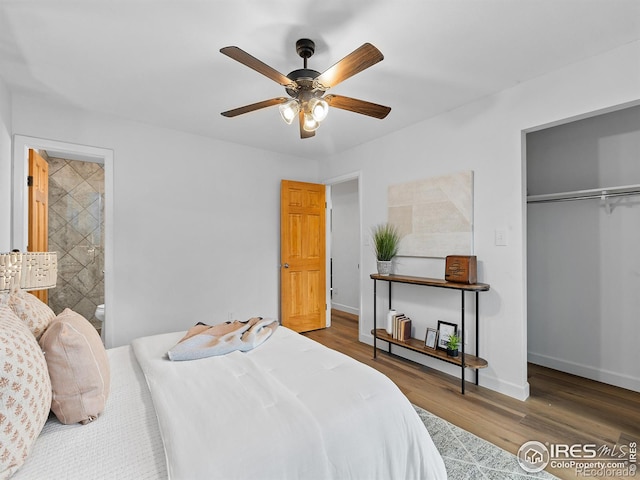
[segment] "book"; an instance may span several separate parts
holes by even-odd
[[[405,319],[401,319],[399,327],[399,334],[398,339],[403,341],[407,341],[411,336],[411,319],[409,318],[403,318]]]
[[[398,339],[399,337],[399,324],[402,319],[406,316],[402,313],[397,313],[394,317],[393,321],[392,338],[394,339]]]

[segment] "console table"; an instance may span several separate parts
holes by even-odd
[[[476,356],[479,352],[479,292],[489,290],[490,286],[484,283],[468,284],[449,282],[445,280],[412,276],[371,274],[370,276],[374,281],[374,327],[372,331],[374,339],[373,347],[375,360],[377,353],[377,339],[388,342],[388,350],[391,355],[391,345],[401,346],[408,349],[461,367],[461,393],[464,394],[465,388],[464,368],[470,368],[475,370],[475,384],[478,385],[478,369],[487,367],[488,363],[485,359]],[[461,345],[459,357],[449,357],[445,351],[429,348],[424,345],[424,341],[415,338],[411,338],[405,341],[394,338],[383,329],[377,328],[377,281],[384,281],[388,283],[389,295],[389,309],[392,309],[392,284],[397,283],[456,290],[461,292]],[[475,329],[475,349],[476,355],[465,354],[465,292],[475,292],[476,302]]]

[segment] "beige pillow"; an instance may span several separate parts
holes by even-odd
[[[62,424],[71,424],[79,422],[85,424],[95,420],[99,414],[103,412],[110,388],[110,371],[106,351],[95,328],[81,315],[67,308],[52,322],[40,339],[40,344],[45,354],[53,391],[51,409]]]
[[[51,403],[51,385],[44,356],[36,340],[25,324],[21,321],[9,307],[0,304],[0,478],[8,478],[24,463],[37,437],[40,433],[48,417]]]
[[[11,291],[9,298],[9,305],[18,317],[26,324],[37,339],[39,338],[51,322],[55,318],[55,314],[49,306],[33,295],[22,289],[16,286]]]

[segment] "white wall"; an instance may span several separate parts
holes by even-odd
[[[640,351],[637,347],[640,325],[637,320],[640,308],[640,224],[640,196],[611,198],[611,211],[598,199],[528,204],[528,349],[531,362],[627,388],[640,391]],[[640,186],[640,110],[639,106],[527,134],[527,182],[529,194],[554,193],[634,184]]]
[[[358,180],[356,179],[332,185],[331,190],[332,221],[331,252],[333,263],[333,285],[332,308],[347,312],[359,316],[360,288],[359,282],[360,236],[358,190]]]
[[[373,224],[386,220],[387,185],[469,169],[475,171],[475,246],[479,261],[479,281],[491,283],[491,290],[480,296],[481,332],[481,355],[489,360],[489,367],[481,372],[481,384],[521,399],[527,397],[526,276],[525,216],[522,132],[537,126],[640,99],[640,42],[636,42],[569,66],[338,155],[321,164],[321,178],[314,162],[291,158],[204,138],[44,104],[37,99],[14,96],[12,115],[13,133],[114,149],[115,203],[115,301],[111,311],[115,334],[112,345],[122,344],[137,336],[184,328],[198,321],[224,320],[230,310],[241,316],[278,314],[278,180],[284,177],[309,181],[361,171],[362,239]],[[410,287],[398,291],[399,305],[416,320],[416,337],[440,319],[456,321],[460,298],[448,291]],[[368,276],[376,268],[371,248],[363,244],[361,340],[371,342],[372,312],[372,282]],[[445,262],[440,259],[402,259],[397,268],[403,273],[442,278]],[[508,246],[494,246],[494,228],[507,228]],[[447,371],[447,366],[433,359],[432,366]]]
[[[523,131],[561,119],[640,99],[640,41],[622,47],[521,84],[398,132],[332,157],[321,173],[324,179],[355,171],[362,171],[363,234],[373,225],[387,219],[387,185],[470,169],[474,171],[475,252],[479,260],[479,281],[489,283],[492,290],[480,295],[480,353],[490,365],[480,373],[480,384],[523,400],[528,396],[527,369],[525,200],[523,162]],[[423,337],[427,327],[436,324],[438,319],[458,322],[459,296],[444,290],[403,286],[396,288],[398,306],[415,320],[414,336]],[[375,259],[369,247],[363,246],[365,254],[361,272],[363,310],[360,325],[360,340],[372,343],[370,332],[373,325],[372,282],[368,276],[375,270]],[[443,278],[444,259],[401,258],[396,270],[401,273]],[[406,354],[436,368],[458,374],[459,370],[450,368],[441,362]],[[507,229],[508,246],[494,246],[495,228]],[[474,333],[468,327],[469,339]]]
[[[11,173],[11,135],[12,131],[11,96],[3,80],[0,77],[0,252],[8,252],[11,248],[11,242],[10,238],[12,178]]]
[[[112,149],[114,153],[114,239],[113,304],[107,306],[107,345],[112,346],[122,345],[139,336],[185,329],[199,321],[208,323],[226,321],[230,312],[242,320],[254,315],[279,317],[279,183],[282,178],[317,181],[317,166],[315,162],[265,152],[207,138],[44,103],[38,99],[16,95],[13,100],[13,126],[16,134]]]

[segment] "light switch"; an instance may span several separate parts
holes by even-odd
[[[498,246],[506,246],[507,244],[507,233],[506,228],[496,228],[495,231],[495,245]]]

